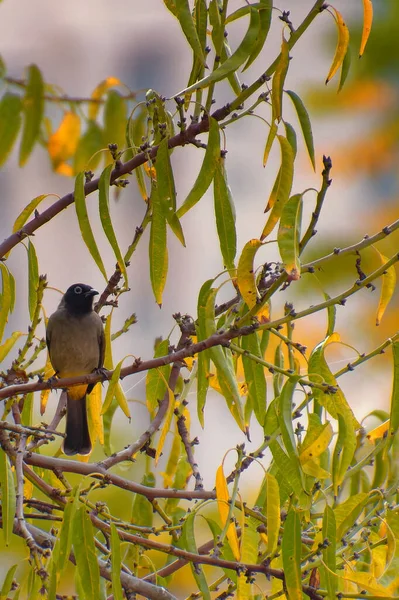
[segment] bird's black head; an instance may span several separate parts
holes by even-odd
[[[75,314],[84,314],[90,312],[93,308],[93,302],[94,296],[98,294],[98,292],[90,286],[82,283],[78,283],[69,287],[64,296],[63,299],[64,306],[71,312]]]

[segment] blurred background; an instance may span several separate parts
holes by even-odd
[[[352,65],[344,90],[337,94],[339,76],[324,86],[335,49],[337,33],[333,17],[326,11],[319,16],[291,52],[292,59],[285,87],[299,93],[311,114],[318,172],[313,172],[289,98],[284,99],[284,116],[298,131],[299,150],[293,190],[294,194],[310,187],[321,188],[322,154],[332,156],[332,182],[317,229],[320,234],[309,245],[303,260],[307,261],[358,241],[366,234],[372,235],[398,218],[399,78],[399,3],[395,0],[375,2],[373,28],[363,59],[357,58],[363,20],[362,0],[335,0],[334,7],[342,13],[351,33]],[[48,0],[4,0],[0,7],[1,52],[10,76],[22,78],[26,65],[37,63],[46,82],[60,87],[70,96],[89,97],[99,81],[114,75],[132,90],[152,89],[169,98],[186,86],[191,67],[191,53],[177,21],[159,0],[121,0],[116,4],[103,0],[55,2]],[[113,349],[115,363],[128,354],[148,358],[152,355],[155,336],[167,337],[174,325],[173,312],[195,315],[198,292],[203,282],[223,269],[214,223],[212,194],[209,190],[198,206],[181,219],[188,247],[183,251],[173,236],[169,236],[170,268],[161,311],[153,300],[148,271],[148,231],[144,236],[130,266],[130,293],[122,295],[119,309],[115,312],[114,325],[116,330],[133,311],[139,322],[115,342]],[[264,209],[279,166],[279,148],[275,146],[265,170],[261,163],[268,129],[258,118],[244,118],[226,129],[227,170],[237,212],[238,253],[249,239],[259,237],[264,221]],[[73,207],[69,208],[36,233],[34,240],[38,255],[40,273],[46,273],[51,286],[63,290],[79,280],[102,290],[105,283],[83,244]],[[333,373],[359,355],[373,349],[398,330],[396,294],[379,327],[375,326],[380,284],[375,292],[364,290],[338,309],[336,329],[347,346],[333,344],[326,353]],[[0,172],[1,215],[0,237],[7,237],[19,212],[33,197],[46,193],[65,194],[73,189],[73,179],[53,173],[47,152],[38,146],[24,169],[17,167],[17,151]],[[214,472],[228,449],[245,441],[227,410],[222,396],[211,392],[205,411],[205,432],[196,421],[196,396],[192,391],[192,433],[201,441],[195,452],[207,489],[214,486]],[[341,387],[359,420],[375,408],[389,408],[392,377],[389,351],[339,379]],[[273,316],[280,315],[285,301],[292,301],[297,311],[323,299],[323,291],[333,294],[350,286],[357,277],[354,255],[327,263],[315,276],[306,275],[287,290],[273,306]],[[117,411],[113,436],[114,449],[119,449],[143,431],[149,419],[145,404],[145,376],[139,375],[125,379],[122,386],[131,404],[132,423]],[[122,250],[128,246],[146,210],[134,180],[111,205],[114,224]],[[28,326],[26,252],[22,246],[13,250],[8,263],[17,281],[17,306],[8,326],[8,332]],[[197,148],[176,148],[172,156],[179,202],[184,200],[194,181],[204,155]],[[271,64],[280,49],[282,24],[275,9],[268,41],[259,59],[241,77],[242,82],[249,84]],[[325,337],[326,314],[319,314],[295,325],[296,340],[312,348]],[[97,215],[96,197],[92,195],[88,202],[99,245],[109,274],[113,273],[114,259],[102,234]],[[276,8],[289,11],[295,28],[314,4],[310,0],[275,0]],[[245,19],[230,24],[229,41],[233,50],[240,41],[247,23]],[[366,274],[379,266],[381,260],[372,248],[364,251],[362,266]],[[383,255],[390,256],[397,250],[398,236],[393,234],[378,246]],[[44,304],[48,315],[56,308],[61,296],[55,291],[47,290]],[[259,251],[259,263],[278,259],[277,251],[272,243]],[[222,84],[216,94],[216,108],[232,98],[231,90]],[[139,458],[135,467],[119,467],[139,480],[145,461]],[[254,424],[249,452],[258,446],[264,433]],[[305,195],[305,224],[314,207],[314,194]],[[259,480],[254,479],[254,470],[244,482],[256,493],[263,472],[259,469]],[[55,105],[46,111],[56,124],[62,115]],[[44,418],[49,422],[56,399],[55,394]],[[238,0],[230,0],[229,13],[244,3]],[[226,461],[226,473],[234,463],[233,452]],[[221,293],[221,300],[230,297],[233,289]]]

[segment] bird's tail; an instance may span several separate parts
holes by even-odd
[[[64,442],[63,450],[66,455],[76,455],[74,454],[86,455],[90,453],[92,448],[89,432],[86,408],[86,395],[79,399],[73,399],[67,394],[66,434]]]

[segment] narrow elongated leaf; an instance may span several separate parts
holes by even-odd
[[[116,388],[119,383],[120,373],[123,363],[124,359],[122,359],[116,366],[109,382],[106,396],[104,402],[101,414],[105,414],[109,408],[114,397],[116,397],[118,403],[122,401],[120,406],[126,416],[130,419],[130,413],[128,405],[125,396],[116,396]]]
[[[217,470],[216,475],[216,495],[219,514],[223,528],[225,526],[229,515],[229,496],[227,484],[223,469],[223,465],[220,465]],[[240,560],[240,553],[237,533],[234,524],[230,523],[227,529],[227,538],[231,549],[236,560]]]
[[[341,66],[345,57],[349,43],[349,31],[347,25],[346,25],[340,12],[331,6],[335,13],[335,19],[338,31],[338,39],[335,53],[332,64],[325,83],[327,84],[333,77]]]
[[[125,133],[127,117],[127,107],[126,102],[117,90],[110,90],[104,107],[104,141],[106,146],[111,143],[117,145],[119,150],[122,149],[125,143]],[[107,160],[112,161],[112,157],[109,155]]]
[[[255,254],[262,245],[261,241],[257,239],[253,239],[246,243],[239,259],[237,270],[237,284],[243,299],[251,310],[255,305],[259,294],[257,289],[254,268],[254,262]]]
[[[272,86],[272,120],[275,121],[280,122],[282,115],[282,105],[283,89],[289,65],[289,46],[283,34],[280,57],[273,77]]]
[[[99,101],[110,88],[115,87],[121,84],[120,80],[116,77],[110,76],[104,80],[99,83],[94,90],[91,97],[94,101],[89,104],[89,108],[88,115],[90,120],[95,121],[99,110],[101,105]]]
[[[361,493],[350,497],[345,501],[338,505],[334,510],[337,531],[336,536],[336,540],[341,540],[344,535],[354,523],[367,503],[369,497],[369,493]]]
[[[62,174],[72,175],[72,167],[64,163],[75,154],[77,147],[80,134],[80,119],[78,115],[68,110],[64,115],[62,120],[57,130],[49,137],[48,144],[48,151],[54,170]]]
[[[259,12],[251,7],[250,12],[250,23],[247,31],[241,43],[233,54],[215,70],[209,75],[192,85],[178,93],[177,96],[190,92],[196,89],[201,89],[206,87],[212,83],[223,79],[233,72],[237,71],[240,66],[248,59],[258,35],[259,25]]]
[[[183,231],[178,217],[176,214],[176,195],[175,186],[168,145],[168,139],[164,138],[159,145],[155,165],[157,181],[157,188],[159,199],[161,209],[172,230],[184,247],[185,241]]]
[[[164,396],[167,389],[167,383],[170,371],[170,365],[166,365],[155,369],[151,369],[147,372],[146,381],[146,402],[149,413],[154,417],[160,403]],[[154,358],[165,356],[167,356],[170,342],[169,337],[159,343],[155,349]]]
[[[313,138],[311,123],[308,113],[300,97],[294,92],[290,90],[286,90],[287,95],[290,97],[295,107],[303,135],[307,149],[314,171],[315,169],[315,156]]]
[[[120,578],[121,568],[121,548],[119,536],[115,524],[111,522],[111,547],[112,551],[111,556],[112,589],[114,600],[123,600],[123,592]]]
[[[199,421],[202,427],[204,427],[204,412],[208,389],[209,388],[210,366],[210,354],[207,350],[198,354],[197,386],[197,412]],[[196,328],[198,341],[201,341],[207,337],[206,316],[206,310],[207,300],[213,284],[213,280],[208,280],[203,285],[199,293],[197,304],[197,312],[198,318]]]
[[[37,291],[39,280],[39,275],[38,262],[35,248],[31,240],[29,240],[28,247],[28,277],[29,275],[28,284],[29,308],[30,319],[32,319],[36,308],[37,300]]]
[[[0,363],[3,361],[13,347],[16,341],[23,335],[24,335],[22,332],[16,331],[12,333],[12,334],[4,343],[0,345]]]
[[[241,562],[248,564],[256,564],[258,557],[258,548],[260,536],[257,530],[259,525],[259,521],[253,517],[247,516],[243,515],[241,530],[241,545],[240,543]],[[252,600],[252,582],[245,573],[241,572],[239,575],[237,585],[237,600]]]
[[[168,406],[162,427],[159,439],[156,450],[155,459],[155,465],[157,465],[159,459],[162,454],[162,452],[166,438],[170,430],[171,425],[176,404],[175,396],[173,392],[167,384],[166,380],[165,383],[167,387],[168,397]]]
[[[2,507],[2,526],[4,542],[7,547],[9,544],[13,529],[16,506],[16,496],[13,476],[8,456],[2,448],[0,448],[0,480]]]
[[[317,414],[311,413],[309,416],[309,421],[307,433],[300,448],[300,463],[303,465],[310,461],[318,458],[328,447],[331,441],[333,435],[333,431],[330,421],[322,424]]]
[[[62,573],[68,563],[72,545],[72,532],[76,511],[79,505],[79,488],[75,488],[75,489],[65,506],[63,515],[63,519],[58,538],[59,540],[59,557],[57,565],[57,569]]]
[[[328,325],[326,334],[326,338],[327,338],[333,334],[335,330],[336,314],[336,307],[335,305],[331,305],[331,306],[327,308],[328,321]],[[332,298],[328,294],[324,292],[323,294],[325,299],[325,300],[329,300]]]
[[[286,137],[291,146],[293,151],[294,157],[295,158],[297,154],[297,138],[295,130],[292,125],[288,122],[284,120],[284,125],[286,133]]]
[[[99,150],[104,148],[104,136],[103,132],[99,126],[95,121],[89,121],[85,132],[80,139],[73,159],[73,170],[75,175],[82,171],[88,170],[89,168],[94,169],[99,165],[102,156]]]
[[[10,313],[14,312],[16,297],[16,284],[15,279],[11,271],[9,271],[9,275],[10,295]]]
[[[8,321],[8,316],[10,311],[11,305],[11,292],[10,277],[9,272],[7,268],[4,263],[0,262],[0,267],[2,286],[1,294],[0,299],[0,340],[4,339],[3,338],[5,327]]]
[[[15,221],[12,229],[13,233],[19,231],[27,221],[33,212],[44,199],[50,196],[54,196],[59,198],[59,196],[52,194],[44,194],[36,197],[27,205],[19,215]]]
[[[12,150],[14,144],[20,128],[22,119],[21,116],[22,104],[20,96],[8,92],[2,96],[0,103],[0,167],[4,164]]]
[[[128,287],[128,280],[126,266],[120,250],[112,223],[109,205],[109,195],[110,179],[113,168],[113,164],[109,164],[105,169],[100,176],[99,185],[99,209],[100,217],[103,229],[113,250],[120,270],[124,278],[125,286]]]
[[[259,28],[258,32],[257,39],[252,50],[243,70],[244,71],[254,62],[262,50],[264,46],[270,28],[273,4],[273,0],[261,0],[259,8]]]
[[[390,435],[393,437],[397,432],[399,428],[399,342],[395,341],[392,345],[393,365],[393,385],[391,398],[390,421]]]
[[[292,147],[286,138],[280,135],[278,135],[281,151],[281,165],[276,194],[276,199],[271,212],[262,233],[260,239],[263,240],[269,235],[274,228],[280,218],[284,206],[288,200],[291,191],[294,171],[294,155]]]
[[[19,165],[23,166],[27,161],[39,136],[44,109],[44,86],[42,76],[39,68],[35,65],[31,65],[28,69],[26,91],[23,99],[24,121],[22,137],[20,149],[19,161]]]
[[[340,80],[338,90],[339,93],[341,91],[345,83],[350,70],[352,57],[352,53],[349,44],[343,61],[343,62],[341,70]]]
[[[93,527],[84,505],[76,510],[73,522],[72,533],[72,537],[77,569],[86,600],[97,600],[100,596],[100,579],[99,568],[96,556],[96,551],[94,541],[94,532]]]
[[[377,312],[376,323],[377,327],[380,323],[383,315],[392,297],[395,290],[396,284],[396,272],[394,264],[393,266],[389,267],[386,271],[382,276],[382,281],[380,298],[378,307]],[[382,264],[385,264],[389,259],[383,255],[375,248],[380,258]]]
[[[282,556],[285,579],[285,584],[288,594],[289,600],[302,600],[303,596],[302,591],[301,560],[301,526],[299,514],[293,508],[289,512],[284,524],[284,529],[282,541]]]
[[[212,182],[217,163],[220,159],[220,139],[219,126],[217,121],[210,116],[209,123],[209,133],[207,147],[202,165],[200,171],[194,184],[187,197],[181,206],[177,211],[177,217],[180,218],[187,212],[200,200],[207,190]]]
[[[190,513],[185,521],[182,534],[183,534],[184,547],[189,552],[197,554],[198,550],[195,538],[194,524],[196,513]],[[204,600],[211,600],[211,594],[203,570],[201,566],[190,563],[193,576]]]
[[[104,265],[96,243],[94,235],[90,224],[86,206],[84,186],[84,173],[82,172],[77,175],[75,182],[74,195],[75,207],[81,233],[84,241],[91,255],[106,281],[108,280]]]
[[[176,11],[175,15],[179,21],[180,25],[185,36],[192,49],[197,60],[204,64],[205,62],[205,58],[195,25],[192,16],[188,0],[174,0],[174,3]]]
[[[259,424],[263,427],[266,414],[266,402],[267,388],[264,367],[250,357],[244,354],[242,358],[246,382],[248,390],[248,396]],[[242,337],[242,346],[244,350],[257,357],[262,359],[259,341],[259,336],[254,332],[253,334]]]
[[[270,473],[266,473],[265,477],[266,479],[266,508],[267,526],[268,544],[267,549],[269,554],[272,554],[276,551],[278,542],[281,519],[280,496],[278,480]]]
[[[277,124],[273,121],[269,130],[269,131],[265,147],[263,158],[263,166],[265,167],[271,150],[272,146],[277,134],[278,128]]]
[[[302,199],[302,194],[296,194],[290,198],[283,207],[279,226],[277,239],[281,258],[284,264],[284,268],[291,280],[296,280],[300,278],[300,272],[299,245],[301,233],[302,209],[303,202]]]
[[[373,18],[373,6],[371,0],[363,0],[364,17],[362,34],[359,55],[360,58],[363,54],[371,31],[372,22]]]
[[[10,567],[4,579],[4,581],[2,587],[0,591],[0,600],[6,600],[11,589],[15,573],[18,566],[17,564]]]
[[[330,506],[326,505],[323,517],[323,528],[322,530],[323,540],[328,540],[328,546],[323,548],[323,560],[327,568],[324,569],[324,575],[328,594],[331,598],[335,598],[337,590],[336,563],[336,544],[337,538],[335,514],[333,510]]]
[[[227,182],[227,177],[224,163],[224,159],[220,159],[216,167],[214,175],[214,203],[216,222],[221,251],[225,267],[230,271],[235,271],[235,266],[234,261],[236,254],[237,246],[237,242],[235,222],[235,210],[233,200],[230,189]]]
[[[161,306],[162,304],[162,296],[166,281],[168,266],[167,233],[167,223],[161,207],[157,187],[153,185],[151,194],[152,214],[149,249],[150,267],[150,276],[152,288],[156,302]]]
[[[293,396],[299,376],[287,380],[283,387],[279,397],[277,400],[276,409],[278,421],[280,427],[282,439],[288,455],[292,458],[294,457],[298,457],[298,451],[296,443],[296,439],[293,426],[292,415]]]

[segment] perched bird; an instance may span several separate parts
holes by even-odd
[[[49,318],[46,331],[46,339],[51,363],[57,376],[61,378],[89,374],[103,366],[105,346],[105,339],[102,321],[99,315],[93,311],[93,298],[99,293],[90,286],[80,283],[69,286],[57,309]],[[90,453],[92,447],[88,427],[86,407],[86,395],[92,391],[94,385],[82,384],[67,389],[66,436],[63,449],[65,454],[69,455],[80,454],[84,455]]]

